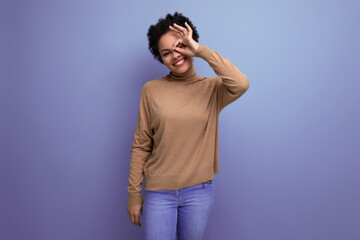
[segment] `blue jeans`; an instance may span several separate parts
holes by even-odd
[[[144,236],[144,240],[202,240],[206,226],[214,205],[214,188],[212,180],[206,182],[177,190],[167,190],[159,191],[145,190],[143,208],[143,214],[141,222]]]

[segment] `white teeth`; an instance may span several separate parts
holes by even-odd
[[[173,64],[177,66],[183,64],[184,60],[183,58],[180,62],[178,62],[175,64]]]

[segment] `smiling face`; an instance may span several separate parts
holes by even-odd
[[[161,56],[163,62],[169,69],[171,71],[175,73],[183,73],[185,72],[192,66],[193,62],[193,57],[187,57],[178,52],[172,49],[174,42],[180,38],[181,38],[179,34],[173,31],[170,31],[163,35],[162,35],[158,42],[159,52]]]

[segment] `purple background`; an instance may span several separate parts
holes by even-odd
[[[207,227],[205,239],[280,240],[360,240],[360,162],[360,110],[359,106],[360,94],[360,54],[359,1],[133,1],[10,1],[0,3],[1,53],[1,83],[0,87],[1,127],[0,185],[1,189],[0,240],[92,240],[141,239],[141,229],[130,222],[126,211],[128,175],[132,142],[136,124],[141,89],[144,83],[168,74],[168,69],[156,61],[148,51],[146,33],[149,26],[168,13],[182,12],[196,25],[200,35],[199,42],[232,61],[250,80],[250,88],[241,98],[221,111],[219,127],[220,174],[215,175],[215,206]],[[197,73],[204,76],[216,76],[205,61],[197,58],[194,63]]]

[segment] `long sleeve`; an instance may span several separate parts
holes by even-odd
[[[144,173],[143,168],[146,161],[149,155],[152,151],[153,141],[153,133],[151,127],[150,109],[149,106],[150,103],[147,89],[144,83],[141,93],[137,123],[131,150],[131,156],[129,178],[129,184],[127,188],[129,195],[128,201],[128,205],[142,205],[143,199],[140,192],[142,188],[142,182],[144,178]]]
[[[249,86],[248,78],[236,67],[232,64],[230,60],[222,57],[218,52],[214,51],[203,45],[200,45],[195,53],[195,57],[200,57],[206,61],[214,71],[218,77],[216,79],[216,86],[218,106],[220,111],[226,106],[231,103],[237,99],[246,92]]]

